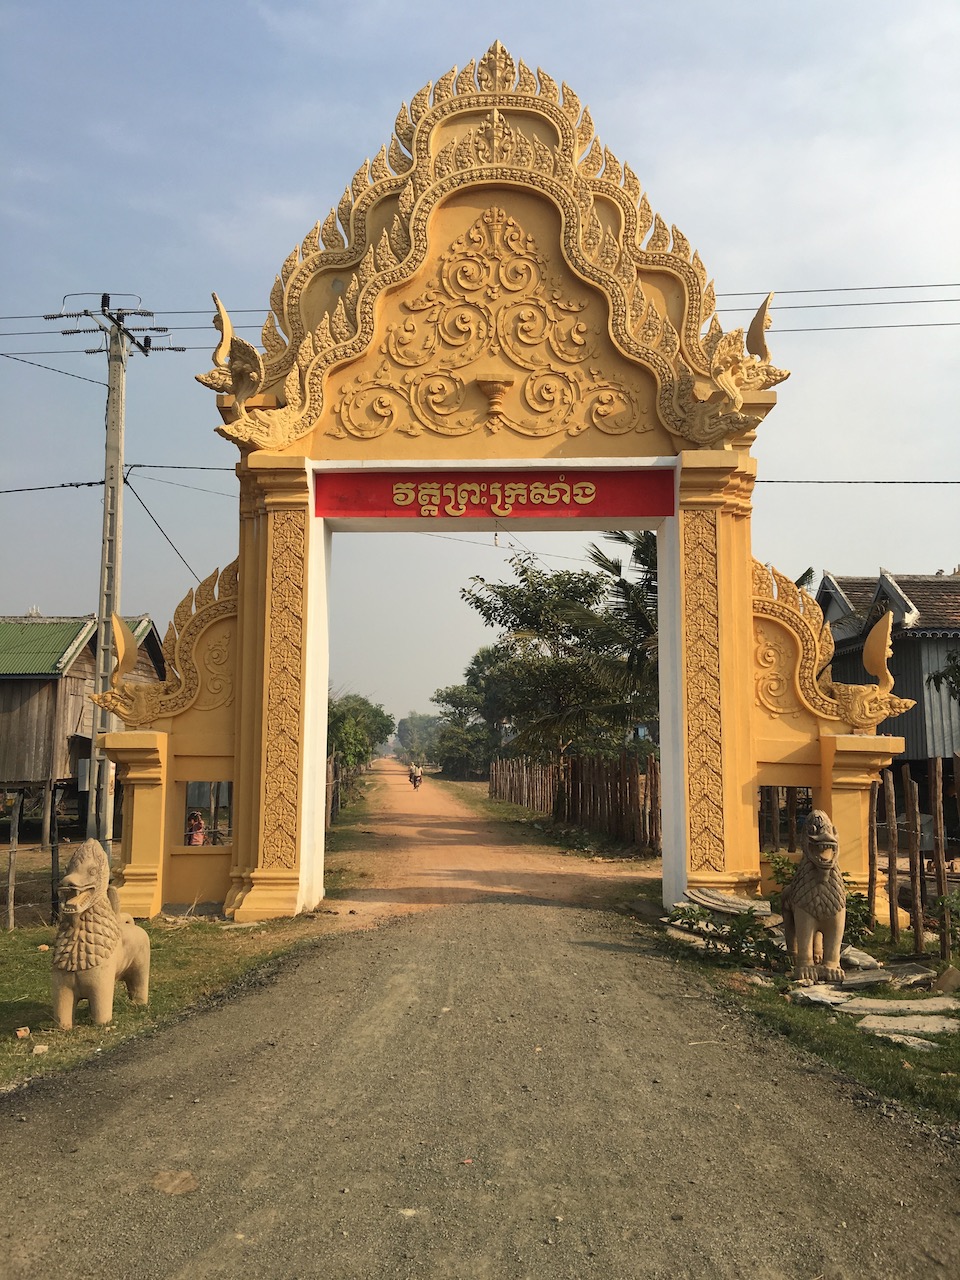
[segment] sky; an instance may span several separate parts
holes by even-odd
[[[725,330],[745,323],[768,290],[776,293],[768,342],[774,364],[792,371],[753,448],[760,467],[753,524],[753,554],[796,578],[809,567],[841,574],[952,572],[960,562],[960,355],[960,6],[937,0],[803,0],[587,4],[553,0],[475,5],[289,0],[169,0],[151,7],[106,0],[0,1],[0,174],[0,441],[2,452],[0,614],[88,615],[97,609],[102,512],[100,488],[44,488],[102,479],[106,356],[82,353],[99,338],[66,336],[43,315],[138,299],[170,333],[153,341],[188,348],[131,358],[127,379],[122,599],[124,614],[151,613],[161,633],[187,590],[237,554],[236,447],[215,434],[215,397],[194,380],[212,364],[211,291],[216,291],[234,318],[255,309],[253,342],[282,260],[339,198],[360,164],[389,140],[400,102],[501,39],[513,56],[567,83],[590,108],[600,140],[637,173],[655,209],[684,233],[715,280]],[[431,711],[430,694],[459,680],[472,654],[493,636],[458,597],[472,576],[508,578],[510,554],[532,550],[549,568],[581,568],[591,535],[336,534],[331,607],[332,687],[366,696],[395,716]]]

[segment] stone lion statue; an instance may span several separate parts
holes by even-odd
[[[77,1002],[87,998],[93,1023],[104,1024],[112,1021],[115,983],[122,979],[133,1003],[146,1004],[148,1000],[150,957],[150,942],[147,933],[135,924],[131,916],[120,912],[117,892],[109,886],[109,864],[106,853],[96,839],[88,839],[75,851],[60,885],[61,914],[53,949],[52,1000],[55,1019],[62,1029],[72,1028]]]
[[[807,818],[801,840],[802,858],[793,879],[785,886],[782,896],[782,911],[787,949],[793,958],[795,981],[816,981],[819,977],[832,982],[840,982],[844,976],[839,961],[846,914],[846,890],[838,864],[838,842],[836,830],[826,813],[814,809]]]

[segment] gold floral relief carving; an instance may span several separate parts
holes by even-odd
[[[135,639],[121,619],[114,617],[114,642],[118,658],[108,691],[92,699],[114,714],[132,729],[180,713],[197,704],[207,707],[222,705],[233,698],[236,659],[234,639],[237,609],[239,561],[235,560],[221,572],[216,570],[182,599],[168,628],[162,648],[166,670],[165,681],[138,681],[129,678],[136,665],[138,652]],[[221,621],[229,625],[216,628],[216,640],[205,634]]]
[[[773,634],[763,626],[763,619],[775,620],[791,634],[797,651],[789,656],[781,649],[776,667],[769,666],[770,652],[758,642],[755,654],[755,684],[758,703],[775,713],[781,709],[769,681],[779,675],[799,692],[800,703],[825,720],[848,724],[854,733],[873,733],[881,722],[909,710],[915,703],[892,694],[893,679],[887,666],[891,617],[888,613],[874,627],[864,646],[864,666],[879,679],[879,685],[846,685],[833,683],[830,666],[834,653],[833,634],[814,598],[777,570],[753,560],[754,599],[753,609],[758,636]]]
[[[766,625],[755,619],[754,637],[755,641],[755,688],[757,702],[772,714],[796,716],[800,709],[793,687],[793,673],[796,666],[795,651],[781,629]]]
[[[306,513],[295,510],[270,513],[272,546],[270,559],[267,704],[265,728],[266,752],[261,867],[291,869],[297,867],[297,827],[300,779],[300,745],[302,726],[302,669],[304,610],[304,572]]]
[[[717,535],[717,513],[712,510],[691,509],[681,512],[684,560],[684,589],[686,705],[686,736],[690,854],[690,869],[722,872],[725,866],[724,845],[723,785],[721,742],[721,696]]]
[[[463,435],[485,428],[491,432],[503,429],[529,436],[576,434],[592,426],[609,435],[650,429],[628,387],[601,374],[598,341],[587,319],[587,300],[565,295],[558,281],[552,279],[532,237],[500,208],[490,207],[439,259],[437,273],[420,296],[402,306],[406,318],[387,327],[377,369],[346,383],[334,408],[332,435],[370,438],[394,429],[414,436],[426,429],[440,435]],[[496,377],[483,377],[495,361],[500,365]]]
[[[200,674],[201,686],[195,705],[197,709],[212,710],[218,707],[232,705],[235,693],[234,683],[236,630],[235,625],[216,625],[205,632],[196,648],[196,663]]]
[[[607,328],[620,354],[651,372],[657,383],[657,413],[664,428],[691,445],[709,447],[756,426],[761,417],[749,411],[748,398],[788,376],[771,363],[763,334],[769,322],[768,299],[747,332],[723,333],[715,314],[715,293],[702,262],[680,231],[655,215],[635,173],[598,141],[590,114],[566,84],[562,89],[541,69],[535,74],[496,43],[481,60],[425,86],[399,112],[390,144],[358,169],[338,204],[289,254],[273,287],[261,353],[234,334],[226,312],[215,298],[221,339],[214,354],[214,368],[198,380],[233,399],[232,419],[219,430],[243,448],[281,448],[308,434],[323,411],[326,379],[333,368],[360,357],[377,341],[375,302],[380,295],[410,280],[428,259],[430,214],[451,196],[477,187],[508,186],[537,194],[559,211],[563,228],[560,246],[565,262],[602,293],[610,313]],[[419,397],[431,430],[462,416],[460,387],[442,371]],[[335,276],[343,289],[318,323],[306,319],[308,289]],[[398,407],[390,390],[367,404],[362,415],[372,431],[378,418],[391,423]],[[562,419],[567,398],[576,394],[566,378],[555,378],[533,398],[550,400]],[[621,418],[617,391],[591,424],[607,430]],[[677,296],[671,315],[653,299]],[[644,281],[658,281],[648,297]]]

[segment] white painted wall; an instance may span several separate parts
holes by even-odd
[[[687,816],[684,749],[684,668],[682,648],[682,587],[680,571],[680,523],[678,515],[664,520],[658,530],[657,553],[658,577],[658,643],[663,833],[663,902],[669,907],[682,898],[687,882]]]
[[[305,651],[304,695],[302,712],[304,719],[304,753],[302,779],[301,829],[299,833],[300,877],[297,911],[312,910],[323,897],[323,872],[324,868],[326,760],[329,674],[329,629],[328,590],[331,558],[332,534],[327,522],[311,515],[308,519],[307,546],[307,615],[304,640]]]

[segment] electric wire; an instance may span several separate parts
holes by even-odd
[[[857,332],[876,330],[895,330],[960,327],[960,321],[942,321],[926,322],[911,321],[899,323],[813,326],[780,328],[773,324],[767,332],[771,335],[777,337],[784,335],[802,333]],[[32,355],[50,355],[101,354],[106,348],[94,350],[79,348],[66,348],[64,349],[43,349],[12,353],[0,353],[14,359]],[[188,352],[210,352],[211,348],[210,343],[192,346],[178,346],[174,348],[152,348],[153,352],[169,350],[178,354]]]
[[[153,523],[175,553],[199,584],[201,579],[176,546],[137,492],[130,483],[128,476],[124,475],[124,485],[137,500]]]
[[[894,479],[832,478],[828,479],[776,478],[756,478],[755,485],[875,486],[960,486],[960,479]],[[75,488],[103,486],[104,480],[77,482],[64,482],[56,484],[0,489],[0,495],[57,490],[67,488]],[[233,498],[237,495],[152,477],[143,477],[153,482]],[[164,464],[162,469],[182,471],[232,471],[232,468],[181,466]],[[498,530],[518,542],[522,549],[526,549],[514,533],[496,520]],[[154,465],[160,470],[160,464],[131,464],[127,469],[127,476],[132,470]]]
[[[0,352],[0,356],[34,367],[57,373],[61,375],[105,387],[110,385],[97,379],[93,379],[67,371],[60,370],[47,365],[40,364],[34,361],[24,359],[18,355],[4,352]],[[51,354],[61,354],[59,351]]]
[[[936,289],[960,288],[960,281],[935,283],[851,286],[829,286],[813,288],[770,290],[766,288],[747,291],[728,291],[716,293],[717,298],[764,297],[772,291],[779,297],[818,294],[829,294],[875,292],[912,291]],[[153,316],[192,315],[211,315],[213,309],[209,307],[197,308],[173,308],[154,310]],[[11,315],[0,315],[0,322],[47,319],[45,314],[15,314]],[[256,315],[266,315],[270,309],[265,307],[232,309],[231,315],[251,314]]]

